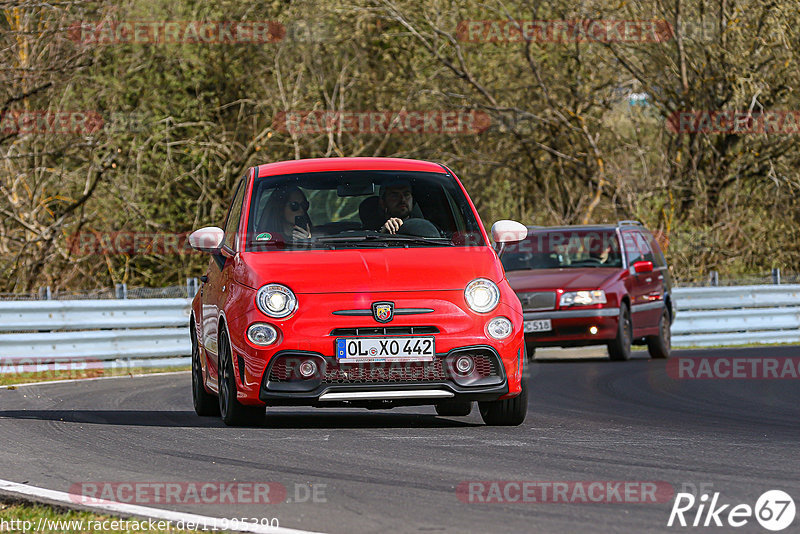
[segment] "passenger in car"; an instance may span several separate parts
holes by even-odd
[[[311,238],[312,223],[308,215],[309,203],[304,193],[297,186],[288,186],[279,188],[272,192],[268,200],[258,225],[258,232],[269,232],[281,237],[284,241],[288,242]]]

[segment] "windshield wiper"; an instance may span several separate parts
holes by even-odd
[[[337,245],[358,244],[363,244],[368,241],[370,246],[389,247],[387,242],[376,239],[377,236],[366,235],[368,236],[361,235],[351,236],[334,235],[332,236],[320,236],[312,238],[311,243],[313,244],[318,243],[322,245],[328,245],[333,246]]]
[[[372,234],[368,235],[344,236],[343,235],[321,236],[313,240],[322,243],[337,243],[360,242],[381,243],[387,245],[391,242],[423,244],[429,245],[432,244],[453,246],[449,239],[439,237],[435,238],[431,238],[416,236],[392,234]]]
[[[427,237],[407,235],[391,234],[386,234],[378,237],[390,241],[424,244],[434,244],[451,246],[455,246],[448,238],[440,237]]]

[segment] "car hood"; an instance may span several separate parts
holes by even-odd
[[[481,277],[491,279],[498,284],[503,278],[503,270],[494,252],[488,247],[464,247],[399,248],[284,251],[245,252],[239,256],[237,277],[242,283],[255,289],[267,283],[280,283],[289,287],[297,294],[320,293],[375,292],[437,290],[463,290],[471,280]]]
[[[619,277],[624,270],[617,268],[604,268],[600,267],[583,269],[573,268],[511,271],[506,274],[512,288],[516,291],[547,290],[554,290],[558,289],[571,290],[598,289],[611,280]]]

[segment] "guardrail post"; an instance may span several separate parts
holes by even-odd
[[[781,275],[780,268],[773,268],[772,271],[772,276],[773,284],[777,285],[781,284]]]
[[[116,284],[115,286],[116,296],[117,299],[127,299],[127,285],[124,283],[120,284]]]
[[[719,286],[719,275],[717,271],[713,270],[709,272],[709,284],[712,286]]]
[[[40,300],[52,300],[52,295],[50,286],[46,286],[44,287],[40,287],[39,292],[39,296]]]
[[[195,296],[198,290],[199,281],[198,278],[187,278],[186,281],[187,296],[191,299]]]

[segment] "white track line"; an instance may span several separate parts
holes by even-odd
[[[85,378],[73,379],[54,380],[28,383],[1,385],[0,389],[15,389],[19,387],[42,385],[91,381],[122,378],[133,378],[155,376],[163,376],[177,374],[190,373],[192,370],[184,370],[182,371],[161,372],[137,374],[125,374],[113,376],[89,377]]]
[[[208,528],[221,528],[222,518],[191,514],[97,499],[92,498],[92,504],[80,502],[81,496],[66,493],[13,482],[0,479],[0,493],[26,496],[36,501],[54,502],[61,503],[70,508],[84,509],[88,508],[101,512],[126,516],[133,516],[171,521],[175,524],[179,521],[186,523],[191,522],[197,525],[204,525]],[[236,528],[226,527],[227,531],[246,532],[261,534],[315,534],[314,532],[278,527],[239,522]]]

